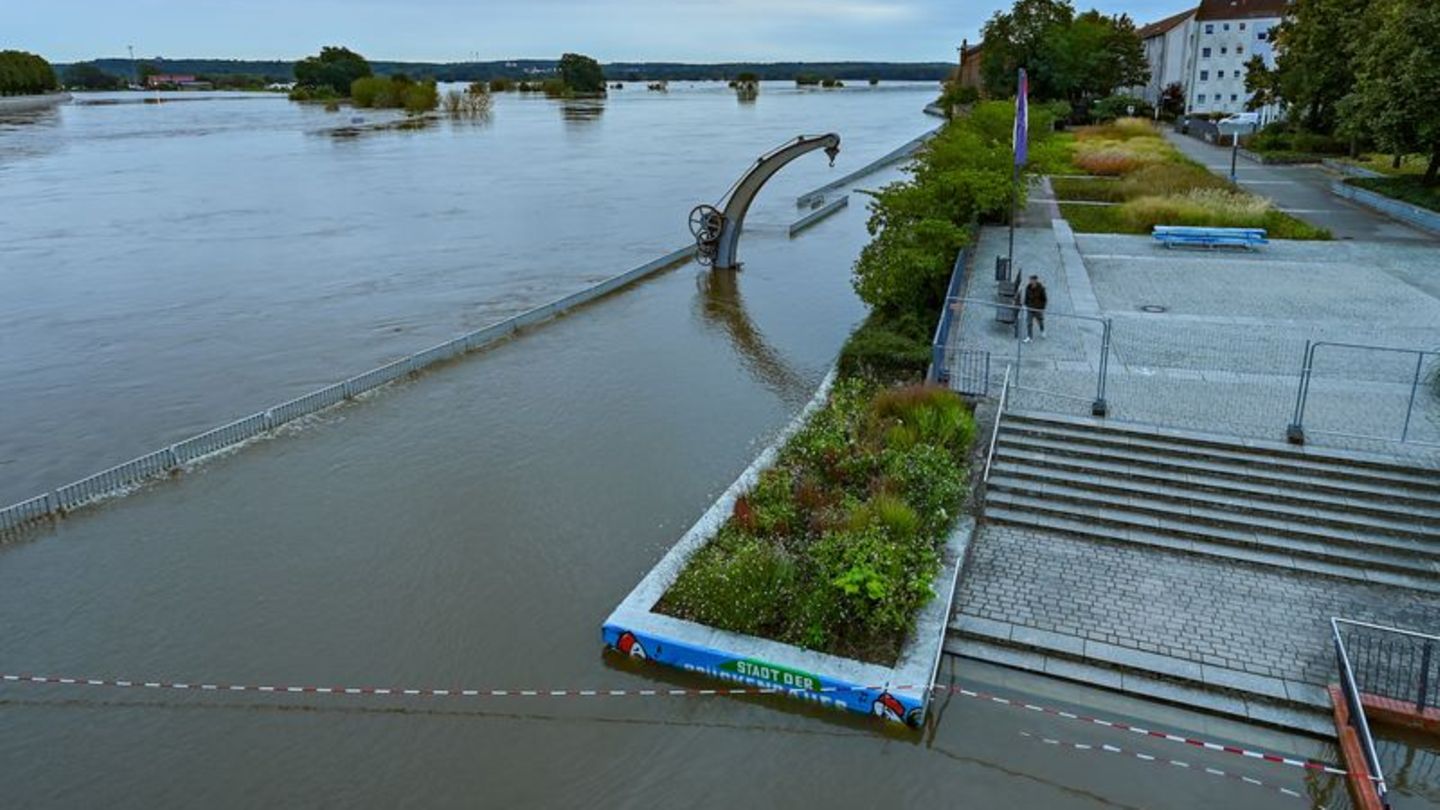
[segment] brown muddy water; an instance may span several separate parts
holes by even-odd
[[[867,237],[860,203],[791,241],[783,234],[794,205],[775,188],[741,242],[746,271],[729,279],[686,265],[507,343],[345,407],[0,549],[0,671],[166,680],[484,688],[645,688],[693,680],[603,655],[597,630],[605,615],[808,398],[863,310],[849,289],[848,268]],[[873,722],[773,699],[665,698],[416,699],[166,693],[0,684],[0,807],[631,807],[672,806],[1303,807],[1312,804],[1277,791],[1323,791],[1299,772],[957,696],[942,699],[923,734],[890,733]],[[45,225],[6,196],[0,217],[32,223],[20,245],[4,230],[5,285],[54,296],[6,327],[4,436],[14,457],[16,425],[52,418],[19,458],[67,454],[83,474],[103,450],[156,443],[173,424],[134,416],[150,398],[202,427],[243,393],[245,411],[382,359],[643,260],[675,241],[688,202],[724,191],[741,150],[716,171],[699,143],[687,143],[651,176],[670,196],[656,204],[612,167],[585,237],[564,234],[573,217],[527,202],[487,209],[556,244],[545,265],[501,259],[524,248],[471,216],[427,232],[422,214],[384,199],[429,200],[423,188],[394,174],[387,192],[362,205],[343,190],[350,171],[316,170],[341,187],[304,192],[384,230],[393,219],[421,229],[413,241],[359,231],[324,242],[322,267],[279,261],[316,236],[226,237],[210,245],[200,224],[176,224],[159,247],[137,238],[111,253],[84,214]],[[1328,755],[1319,745],[950,659],[941,680],[1300,755]],[[419,161],[424,142],[473,137],[448,130],[335,143],[296,131],[257,135],[235,122],[237,142],[290,139],[300,153],[382,149]],[[65,146],[0,165],[0,195],[17,171],[64,173]],[[145,221],[142,171],[96,197]],[[222,133],[189,135],[202,173],[235,159]],[[504,101],[494,119],[533,112],[570,137],[592,137],[551,107]],[[213,257],[220,284],[177,285],[197,257]],[[878,155],[926,128],[907,110],[909,122],[874,143]],[[290,285],[263,295],[232,279],[240,271]],[[113,375],[85,346],[114,333]],[[136,315],[174,289],[178,297],[154,325]],[[52,262],[45,273],[14,274],[16,254]],[[134,137],[123,150],[170,149],[169,139]],[[150,358],[144,348],[168,334],[170,354]],[[1118,752],[1047,745],[1043,739],[1124,749]],[[598,117],[607,126],[628,114],[619,102]],[[592,263],[587,249],[627,227]],[[81,416],[89,427],[74,436],[56,429]],[[29,362],[41,381],[13,382]]]

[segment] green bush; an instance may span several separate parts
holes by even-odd
[[[1119,95],[1113,95],[1096,101],[1090,108],[1090,112],[1093,119],[1100,122],[1109,121],[1129,116],[1143,118],[1153,117],[1154,107],[1142,99],[1133,96]]]
[[[499,78],[491,79],[489,83],[489,90],[494,93],[505,92],[509,92],[515,89],[515,85],[514,81],[508,78],[501,77]]]
[[[392,109],[402,108],[413,114],[422,113],[435,109],[439,104],[438,90],[434,82],[415,82],[402,74],[389,77],[368,77],[356,79],[349,88],[353,105],[359,108]]]
[[[733,527],[727,527],[696,554],[666,594],[660,609],[682,615],[705,624],[747,634],[768,634],[782,630],[796,576],[795,564],[777,544],[746,534]]]
[[[1381,178],[1355,178],[1345,181],[1349,184],[1375,192],[1389,197],[1434,211],[1440,212],[1440,186],[1425,186],[1420,175],[1407,175]]]
[[[964,497],[968,449],[974,433],[973,416],[958,395],[937,387],[912,386],[897,390],[880,389],[862,378],[837,381],[829,400],[782,448],[775,463],[736,503],[732,516],[711,541],[694,556],[659,605],[660,611],[725,629],[759,635],[820,650],[885,663],[894,662],[919,609],[931,595],[930,583],[939,567],[941,543]]]
[[[858,376],[881,382],[913,381],[923,377],[931,361],[930,337],[915,329],[916,318],[890,318],[874,312],[849,338],[841,351],[838,362],[839,373],[844,376]]]

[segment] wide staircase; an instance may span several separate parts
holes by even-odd
[[[1244,442],[1202,435],[1049,416],[1006,414],[999,430],[985,504],[987,522],[1061,533],[1099,541],[1132,544],[1440,594],[1440,469],[1409,466],[1376,456],[1266,442]]]
[[[1334,611],[1424,628],[1440,611],[1440,453],[1429,466],[1378,455],[1251,441],[1074,417],[1006,413],[999,428],[985,497],[984,516],[972,555],[983,561],[968,567],[944,649],[952,654],[1320,736],[1334,736],[1326,682],[1332,680],[1329,620]],[[1108,608],[1093,601],[1113,587],[1119,597]],[[1211,582],[1216,598],[1196,597]],[[1136,592],[1154,595],[1153,602],[1134,598]],[[1166,598],[1166,582],[1173,584],[1174,599]],[[1174,562],[1195,559],[1192,569]]]

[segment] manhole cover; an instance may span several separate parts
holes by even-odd
[[[1138,308],[1143,312],[1152,313],[1163,313],[1168,311],[1167,307],[1159,305],[1143,305]]]

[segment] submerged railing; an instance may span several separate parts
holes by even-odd
[[[22,530],[105,497],[121,494],[138,485],[174,474],[198,459],[249,441],[297,419],[343,403],[359,395],[448,360],[494,344],[524,328],[546,321],[690,258],[695,250],[693,244],[577,292],[487,327],[469,333],[223,425],[0,510],[0,535]]]

